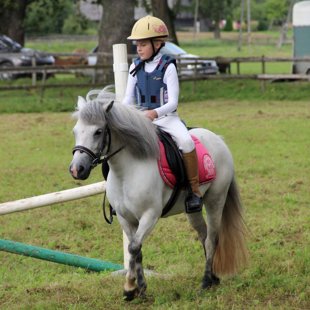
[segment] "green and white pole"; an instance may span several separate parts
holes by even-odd
[[[24,244],[23,243],[0,239],[0,250],[3,251],[30,257],[48,261],[71,266],[83,268],[89,270],[98,272],[103,271],[115,271],[124,269],[122,265],[112,263],[99,260],[100,259],[89,258],[77,255],[47,249],[40,247]]]

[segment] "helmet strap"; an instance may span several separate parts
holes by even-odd
[[[145,62],[149,62],[153,60],[160,51],[161,49],[165,44],[166,43],[162,42],[160,47],[159,47],[157,51],[155,51],[155,48],[153,39],[150,39],[153,51],[153,53],[151,57],[149,59],[145,60]]]
[[[149,62],[153,60],[160,51],[161,49],[165,44],[166,43],[162,42],[160,47],[159,47],[157,51],[155,51],[155,47],[154,44],[153,39],[150,39],[153,51],[153,53],[151,57],[147,59],[141,61],[130,73],[133,76],[135,76],[139,70],[143,67],[146,62]]]

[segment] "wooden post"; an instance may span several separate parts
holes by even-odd
[[[237,69],[237,74],[240,75],[240,64],[239,60],[236,61]]]
[[[266,73],[265,62],[265,57],[263,54],[262,59],[262,74],[265,74]]]
[[[36,84],[37,76],[35,72],[33,72],[32,75],[32,86],[36,86]],[[32,67],[35,68],[36,66],[36,61],[35,56],[32,56],[31,59]]]
[[[113,66],[115,86],[116,101],[120,102],[124,99],[127,83],[128,74],[127,51],[127,44],[113,44]],[[128,238],[123,230],[123,240],[124,262],[124,267],[127,271],[129,267],[129,256],[128,247],[129,243]]]

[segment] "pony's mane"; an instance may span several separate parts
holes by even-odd
[[[135,157],[142,158],[158,158],[159,152],[158,138],[156,132],[156,127],[149,119],[145,117],[143,113],[132,106],[123,104],[115,100],[115,94],[111,92],[110,88],[105,88],[102,90],[93,90],[88,93],[86,97],[86,104],[83,105],[81,109],[77,111],[75,116],[81,118],[86,122],[90,124],[107,124],[113,134],[117,136],[117,138]],[[110,105],[113,100],[114,102],[113,106],[110,109]]]

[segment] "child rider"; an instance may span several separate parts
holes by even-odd
[[[177,113],[179,90],[179,84],[175,60],[171,57],[167,55],[163,55],[160,51],[169,35],[167,28],[164,22],[158,18],[151,16],[145,16],[137,21],[133,27],[128,40],[135,40],[138,56],[139,56],[130,66],[126,92],[123,102],[125,104],[133,104],[134,102],[144,110],[145,116],[162,129],[170,134],[182,152],[187,176],[191,189],[188,194],[185,204],[187,213],[199,212],[202,208],[202,196],[199,189],[199,182],[197,156],[194,143],[186,127],[180,119]]]

